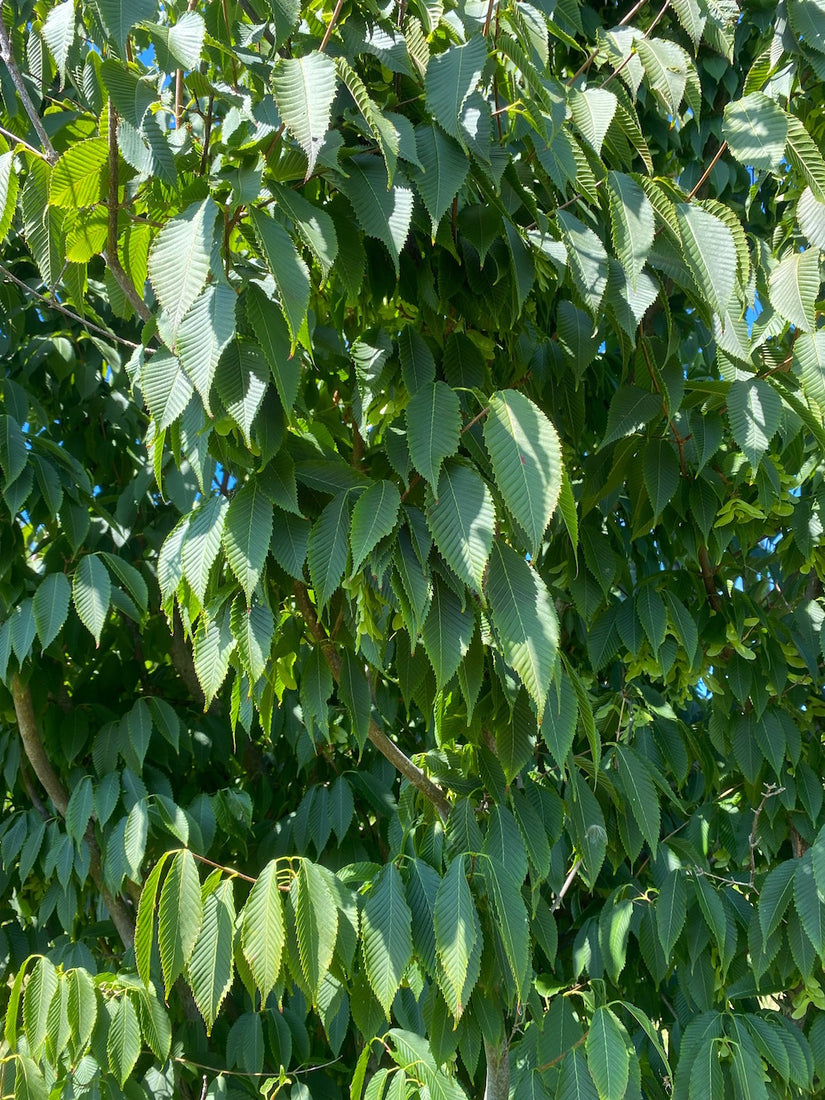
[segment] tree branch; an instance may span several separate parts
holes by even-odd
[[[413,786],[426,796],[435,807],[441,818],[447,820],[451,807],[444,793],[384,732],[376,721],[371,716],[367,735],[373,744]],[[336,683],[340,682],[341,672],[341,660],[334,646],[319,620],[315,608],[311,602],[305,585],[297,581],[294,587],[296,603],[312,636],[320,647]]]
[[[122,267],[118,252],[118,228],[119,192],[117,126],[117,115],[111,98],[108,102],[108,139],[109,145],[108,168],[108,213],[106,261],[113,276],[136,314],[145,322],[151,320],[151,312]]]
[[[58,155],[51,142],[46,132],[39,114],[30,97],[20,70],[17,65],[14,57],[10,35],[0,12],[0,57],[5,63],[25,110],[42,145],[45,157],[51,165],[57,161]]]
[[[12,692],[18,727],[25,754],[38,780],[48,795],[61,817],[65,819],[69,796],[45,751],[36,718],[29,688],[21,683],[16,673],[12,680]],[[134,922],[128,908],[121,898],[111,894],[103,884],[100,850],[91,824],[84,838],[90,849],[90,875],[101,896],[125,948],[131,947],[134,939]]]

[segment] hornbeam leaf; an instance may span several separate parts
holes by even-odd
[[[374,993],[389,1020],[392,1003],[412,954],[411,917],[401,877],[395,865],[391,863],[382,869],[374,882],[364,905],[362,921],[362,948],[366,972]]]
[[[739,100],[728,104],[724,111],[723,135],[733,156],[742,163],[753,169],[770,170],[778,169],[783,158],[788,132],[788,115],[776,102],[761,92],[754,92]]]
[[[495,510],[490,492],[476,471],[460,462],[447,462],[441,472],[436,491],[429,494],[427,519],[438,549],[458,577],[471,588],[480,593],[485,569],[492,545],[495,525]]]
[[[254,603],[250,606],[240,593],[233,604],[230,616],[230,624],[233,636],[237,642],[239,657],[252,685],[256,684],[265,671],[270,655],[275,626],[274,620],[269,607],[262,603]]]
[[[218,365],[215,381],[217,392],[229,415],[240,428],[246,442],[250,443],[253,424],[263,401],[269,380],[268,366],[258,345],[247,339],[233,338],[227,346]]]
[[[821,250],[825,250],[825,202],[818,200],[810,187],[806,187],[798,199],[796,214],[800,229],[810,243]],[[2,219],[0,216],[0,242],[3,238]],[[0,179],[0,195],[3,182]]]
[[[19,179],[13,165],[14,155],[11,151],[0,154],[0,245],[4,242],[10,228],[16,207],[19,185]]]
[[[820,894],[815,880],[811,854],[810,850],[798,861],[794,876],[794,896],[795,906],[805,931],[819,956],[825,955],[825,902]]]
[[[187,966],[187,976],[197,1006],[204,1020],[207,1035],[210,1034],[221,1005],[231,986],[233,975],[233,951],[235,910],[231,878],[222,882],[215,891],[206,898],[203,907],[203,920]]]
[[[605,137],[616,111],[617,98],[611,91],[599,88],[588,88],[583,91],[572,91],[570,103],[573,121],[581,134],[599,156]]]
[[[650,201],[641,186],[631,177],[623,173],[611,171],[608,176],[608,195],[614,244],[631,288],[635,292],[640,275],[654,239],[654,212]]]
[[[276,64],[272,78],[275,99],[282,119],[307,156],[307,180],[314,170],[315,163],[329,128],[331,109],[336,91],[337,75],[334,61],[326,55],[316,51],[299,58],[281,58]]]
[[[86,970],[79,967],[66,972],[64,979],[68,985],[68,1014],[72,1036],[76,1049],[83,1049],[91,1036],[98,1016],[98,1003],[94,983]]]
[[[350,528],[349,507],[349,493],[345,491],[339,494],[326,506],[310,531],[307,552],[310,574],[319,609],[323,609],[340,583],[346,569]]]
[[[157,237],[150,252],[148,270],[150,280],[174,334],[186,313],[198,297],[207,279],[214,236],[214,227],[218,209],[211,197],[200,202],[191,204],[180,214],[168,221]]]
[[[57,65],[61,78],[61,84],[65,83],[69,52],[75,40],[76,22],[74,0],[64,0],[52,7],[41,29],[41,33]]]
[[[267,496],[256,482],[250,482],[235,494],[226,511],[222,534],[223,545],[228,563],[244,592],[248,606],[261,578],[270,543],[273,520],[273,507]]]
[[[606,434],[600,446],[603,448],[616,440],[636,432],[647,424],[662,408],[662,398],[658,395],[634,385],[624,385],[618,387],[613,396],[607,418]]]
[[[155,423],[157,432],[161,432],[175,422],[186,408],[193,393],[192,385],[178,358],[165,351],[161,350],[145,360],[141,373],[141,388],[147,405]]]
[[[793,895],[796,860],[785,860],[772,869],[765,878],[759,896],[758,915],[763,937],[766,941],[778,926]]]
[[[243,952],[264,1004],[277,982],[285,940],[285,927],[277,873],[277,861],[273,860],[264,867],[250,893],[244,907],[241,934],[241,943]]]
[[[332,960],[338,929],[338,910],[331,892],[319,868],[304,859],[293,882],[292,892],[299,954],[301,967],[313,1000],[317,998],[322,983]]]
[[[561,447],[554,427],[541,410],[527,397],[515,390],[501,390],[490,398],[489,409],[484,425],[484,437],[491,459],[496,482],[506,506],[528,537],[532,555],[538,554],[548,524],[558,502],[562,479]]]
[[[105,139],[93,138],[70,145],[54,167],[51,176],[49,199],[50,205],[74,209],[88,207],[100,202],[105,195],[107,183],[108,143]]]
[[[436,373],[435,361],[428,345],[413,325],[407,325],[400,333],[398,339],[399,355],[404,383],[411,396],[424,386],[430,385],[435,381]]]
[[[13,417],[3,414],[0,418],[0,461],[5,479],[6,486],[11,485],[20,475],[26,465],[28,454],[28,450],[25,437],[18,423]]]
[[[789,255],[771,273],[769,284],[770,302],[778,313],[802,332],[813,332],[816,328],[816,302],[819,296],[820,282],[820,263],[817,247]]]
[[[737,260],[736,247],[730,228],[720,219],[694,204],[677,204],[676,211],[684,255],[698,288],[716,313],[723,317],[730,303],[736,280]]]
[[[464,146],[464,137],[460,123],[463,106],[479,83],[487,56],[487,43],[485,38],[479,34],[472,37],[463,45],[451,47],[429,60],[425,82],[427,110],[450,136]]]
[[[408,187],[403,185],[400,171],[397,180],[389,190],[386,186],[385,175],[380,162],[374,157],[360,154],[347,163],[349,178],[341,182],[341,189],[350,201],[357,218],[366,234],[380,241],[386,246],[398,276],[400,253],[407,239],[413,212],[413,191]]]
[[[585,1046],[589,1069],[597,1088],[601,1100],[621,1100],[627,1088],[629,1073],[629,1057],[628,1046],[623,1027],[610,1009],[604,1006],[596,1008],[588,1033]]]
[[[274,277],[284,315],[290,330],[293,348],[297,341],[299,332],[306,319],[310,293],[310,283],[309,270],[286,229],[273,218],[262,212],[252,209],[251,214],[252,222],[268,266]]]
[[[466,1005],[465,996],[469,997],[473,987],[465,991],[465,987],[470,959],[477,941],[481,939],[481,927],[466,876],[464,854],[457,854],[451,863],[439,886],[436,894],[432,920],[435,933],[435,947],[447,981],[452,988],[457,1009],[457,1018],[461,1016]]]
[[[353,509],[350,533],[350,542],[352,553],[352,572],[356,573],[364,561],[381,539],[390,534],[395,527],[401,500],[398,490],[392,482],[382,480],[375,483],[359,496]]]
[[[336,68],[341,79],[351,94],[381,152],[387,170],[387,187],[392,186],[398,159],[400,138],[398,130],[393,124],[371,99],[364,83],[345,58],[339,56],[336,60]]]
[[[658,933],[666,959],[670,961],[675,944],[685,926],[687,910],[687,895],[683,872],[677,868],[669,872],[660,889],[655,912]]]
[[[227,513],[227,500],[221,496],[213,496],[202,502],[192,514],[186,531],[181,553],[184,577],[202,604],[204,600],[211,568],[218,554]]]
[[[734,439],[755,471],[778,428],[782,410],[782,400],[769,383],[760,378],[736,379],[731,385],[727,400],[728,419]]]
[[[442,582],[435,580],[432,597],[427,615],[422,627],[422,636],[425,649],[435,673],[437,686],[441,687],[449,681],[469,649],[475,627],[475,619],[471,607],[463,608],[456,594]]]
[[[527,911],[522,896],[518,879],[498,858],[488,857],[483,866],[484,878],[491,896],[497,919],[497,927],[503,943],[505,952],[518,992],[519,1001],[524,1002],[530,987],[531,967],[530,934]]]
[[[210,405],[210,393],[217,366],[223,352],[235,332],[235,312],[236,296],[231,288],[222,284],[212,284],[206,288],[186,314],[179,327],[175,349],[186,372],[200,396],[208,415],[212,415]]]
[[[23,1001],[23,1024],[28,1045],[32,1053],[39,1052],[47,1037],[49,1007],[58,990],[59,981],[55,967],[49,959],[41,957],[37,961],[26,985]]]
[[[661,820],[660,807],[650,767],[646,760],[632,748],[622,745],[617,745],[616,751],[620,776],[634,817],[645,839],[649,844],[654,860],[657,852]]]
[[[83,556],[75,572],[72,585],[74,606],[81,620],[94,637],[97,645],[108,613],[111,599],[111,581],[103,561],[95,554]]]
[[[493,547],[485,586],[492,620],[505,660],[513,667],[535,703],[539,713],[543,713],[558,652],[559,626],[555,608],[547,588],[535,569],[501,540],[497,540]]]
[[[209,623],[202,619],[194,639],[194,663],[196,674],[204,695],[205,709],[209,706],[225,680],[229,666],[229,661],[236,644],[232,633],[228,614],[223,614],[219,620]]]
[[[595,232],[578,219],[564,210],[558,210],[556,215],[567,250],[568,261],[575,285],[592,315],[598,315],[601,304],[607,285],[609,269],[607,253],[603,243]]]
[[[53,573],[46,577],[37,588],[33,600],[33,614],[38,636],[44,650],[48,647],[57,635],[67,617],[71,594],[71,586],[67,577],[61,573]]]
[[[437,381],[430,385],[422,387],[411,399],[406,411],[407,429],[407,439],[412,460],[416,468],[433,488],[437,485],[441,466],[445,458],[455,453],[458,449],[460,430],[460,402],[454,391],[445,382]]]
[[[786,145],[786,153],[792,165],[802,174],[815,197],[820,201],[825,202],[825,160],[818,146],[811,137],[802,121],[794,115],[789,115],[787,119],[788,127],[788,135]]]
[[[430,217],[434,239],[441,218],[450,206],[466,180],[470,165],[466,155],[459,146],[438,127],[433,125],[427,126],[416,127],[415,135],[417,152],[421,167],[413,173],[413,180]]]
[[[131,997],[128,993],[123,992],[110,1017],[106,1046],[110,1069],[118,1082],[122,1087],[130,1076],[141,1051],[141,1034],[138,1016]]]
[[[276,387],[285,411],[290,415],[297,396],[301,373],[301,356],[291,350],[289,333],[282,313],[267,297],[261,288],[253,284],[248,287],[246,302],[248,319],[257,336],[275,382]]]
[[[106,32],[114,41],[122,58],[126,57],[126,44],[130,30],[137,23],[151,20],[157,11],[155,0],[95,0],[95,4]]]

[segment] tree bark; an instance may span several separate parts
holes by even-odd
[[[484,1100],[508,1100],[510,1084],[509,1053],[509,1046],[505,1039],[499,1047],[493,1046],[485,1037],[484,1042],[485,1055],[487,1068]]]

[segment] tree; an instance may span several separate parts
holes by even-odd
[[[401,2],[6,0],[0,13],[0,217],[2,526],[0,924],[3,1096],[438,1098],[807,1097],[825,1088],[825,817],[822,782],[825,370],[820,251],[825,248],[825,5],[819,0],[584,4],[578,0]]]

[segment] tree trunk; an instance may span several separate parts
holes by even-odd
[[[485,1039],[484,1044],[486,1063],[487,1067],[484,1100],[508,1100],[509,1092],[509,1048],[507,1042],[503,1041],[500,1047],[493,1046]]]

